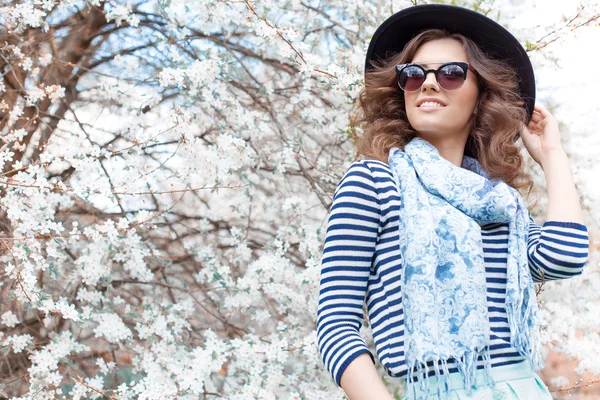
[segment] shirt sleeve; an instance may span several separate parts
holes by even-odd
[[[317,318],[317,331],[319,352],[322,360],[335,382],[339,387],[342,374],[348,365],[360,354],[368,353],[375,365],[375,358],[360,335],[359,330],[363,323],[363,306],[380,224],[381,210],[374,179],[368,166],[362,159],[352,163],[336,188],[328,220],[321,267],[319,296]]]
[[[537,283],[550,280],[566,279],[581,274],[588,259],[589,245],[589,239],[587,226],[578,222],[556,221],[546,221],[540,228],[530,215],[528,250],[528,259],[533,281]]]

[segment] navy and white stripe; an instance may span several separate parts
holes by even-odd
[[[317,321],[318,346],[322,361],[338,385],[345,369],[359,354],[368,353],[375,364],[375,358],[358,332],[364,320],[363,306],[365,302],[378,357],[390,377],[405,377],[407,372],[404,355],[404,322],[399,273],[403,262],[397,242],[399,194],[388,165],[376,160],[358,160],[351,164],[335,191],[333,203],[330,210],[322,260]],[[581,274],[588,257],[589,242],[587,226],[575,222],[547,221],[540,228],[530,216],[528,251],[529,264],[534,281],[563,279]],[[488,307],[491,332],[490,351],[493,367],[515,363],[524,359],[510,344],[510,331],[504,306],[506,290],[506,262],[508,239],[508,224],[495,223],[482,227],[483,250],[486,270]],[[450,363],[450,372],[458,370]]]

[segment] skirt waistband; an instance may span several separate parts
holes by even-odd
[[[508,365],[498,366],[491,368],[491,375],[495,382],[497,383],[505,381],[515,380],[534,377],[534,373],[528,361],[526,360],[520,362]],[[449,390],[455,390],[464,389],[464,382],[460,373],[456,372],[448,375],[449,381]],[[477,369],[477,385],[478,387],[486,385],[485,372],[483,369]],[[431,387],[435,387],[436,376],[427,378],[430,380]]]

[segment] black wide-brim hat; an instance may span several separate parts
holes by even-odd
[[[451,33],[459,33],[471,39],[490,57],[504,61],[516,70],[519,80],[519,92],[525,104],[528,115],[527,126],[533,113],[536,95],[534,71],[526,51],[516,38],[507,30],[495,21],[478,12],[463,7],[439,4],[427,4],[408,7],[394,14],[385,20],[377,29],[371,39],[366,56],[365,73],[371,68],[370,60],[386,59],[394,54],[402,51],[407,43],[421,31],[434,28],[443,29]]]

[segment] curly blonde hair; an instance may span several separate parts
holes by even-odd
[[[403,93],[396,83],[395,65],[405,63],[409,63],[420,46],[428,41],[445,38],[452,38],[461,43],[467,54],[469,63],[476,72],[480,93],[476,106],[474,122],[465,146],[464,154],[476,158],[492,178],[500,179],[518,191],[526,187],[528,196],[533,186],[533,181],[530,175],[524,171],[524,161],[519,148],[514,139],[518,137],[522,121],[526,126],[528,116],[525,108],[525,104],[518,91],[518,76],[514,69],[505,62],[490,58],[470,39],[460,34],[452,33],[439,29],[430,29],[420,33],[407,44],[402,52],[397,53],[383,61],[370,61],[373,66],[365,75],[365,86],[358,95],[358,100],[350,117],[350,130],[356,152],[355,158],[373,158],[387,163],[390,148],[395,147],[404,149],[404,145],[417,135],[407,119]],[[363,135],[356,134],[359,129],[363,129]]]

